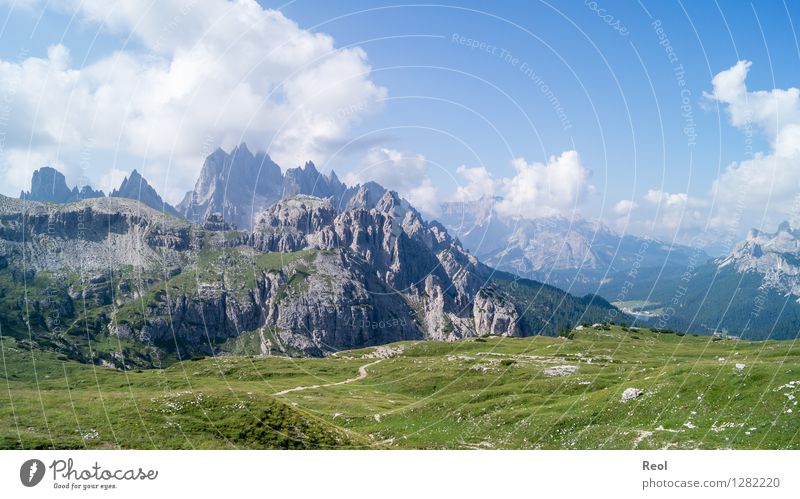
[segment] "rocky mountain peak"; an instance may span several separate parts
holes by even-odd
[[[252,153],[246,144],[242,143],[227,153],[220,148],[207,157],[193,191],[188,192],[178,207],[180,212],[190,220],[200,222],[212,213],[222,213],[225,220],[247,230],[254,226],[260,213],[280,199],[302,194],[334,199],[341,201],[347,188],[333,172],[327,176],[320,173],[312,162],[306,162],[303,166],[289,169],[284,174],[265,152]]]
[[[125,198],[135,200],[156,210],[165,212],[179,217],[177,210],[163,200],[157,192],[135,168],[130,174],[124,178],[119,188],[113,190],[109,197]]]
[[[371,181],[349,189],[349,199],[342,199],[339,201],[345,204],[341,209],[354,208],[370,209],[374,208],[386,193],[386,189],[376,182]]]
[[[401,199],[397,193],[388,189],[376,204],[376,209],[382,212],[395,214],[395,218],[400,218],[402,219],[407,208],[403,203]]]
[[[76,186],[71,189],[67,186],[65,177],[62,173],[49,166],[45,166],[33,172],[31,183],[31,190],[28,192],[21,192],[20,199],[38,201],[57,203],[63,203],[74,202],[83,199],[95,198],[104,196],[103,191],[96,191],[89,186],[84,186],[80,189]]]
[[[746,239],[738,243],[727,256],[716,261],[719,268],[731,266],[741,273],[752,271],[764,275],[764,286],[800,297],[800,232],[789,222],[784,221],[778,225],[777,229],[773,234],[754,229],[749,231]]]

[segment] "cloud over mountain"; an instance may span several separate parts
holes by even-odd
[[[390,189],[395,190],[410,201],[413,205],[428,215],[438,214],[439,196],[428,171],[428,161],[423,155],[405,153],[394,149],[382,147],[375,147],[369,151],[358,168],[348,173],[344,180],[351,185],[374,181]]]
[[[465,180],[464,184],[458,186],[454,197],[455,201],[470,201],[483,197],[499,196],[503,198],[496,208],[501,215],[530,219],[570,213],[576,210],[593,188],[590,182],[591,171],[583,165],[579,154],[573,150],[562,152],[559,156],[551,156],[546,163],[537,162],[529,163],[523,158],[516,158],[512,162],[515,172],[514,176],[496,179],[485,167],[468,168],[463,165],[456,170]]]
[[[271,156],[285,167],[325,159],[329,146],[345,139],[352,125],[378,106],[387,91],[371,81],[367,55],[361,48],[336,48],[333,37],[304,29],[278,11],[265,9],[252,0],[229,2],[223,0],[159,1],[157,9],[145,0],[117,3],[93,1],[58,1],[57,6],[99,30],[131,37],[119,48],[84,65],[65,45],[51,45],[46,55],[36,54],[17,60],[0,61],[0,93],[11,96],[11,116],[7,136],[8,158],[18,173],[3,180],[20,184],[42,162],[77,164],[82,148],[119,151],[150,162],[166,162],[173,170],[172,181],[187,182],[194,177],[203,157],[215,146],[231,147],[245,141],[268,149]],[[111,165],[96,165],[95,179]],[[36,161],[25,161],[29,149]],[[165,179],[154,179],[159,186]]]

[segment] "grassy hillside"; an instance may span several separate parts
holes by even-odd
[[[181,362],[162,370],[119,371],[58,359],[54,353],[29,349],[25,342],[3,336],[0,371],[7,385],[0,392],[0,447],[5,448],[623,448],[800,448],[800,345],[790,341],[751,342],[631,330],[615,326],[576,330],[572,339],[550,337],[469,339],[452,343],[415,342],[344,352],[322,359],[223,357]],[[623,402],[622,394],[631,387],[642,391],[639,396]]]

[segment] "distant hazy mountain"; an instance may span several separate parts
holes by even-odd
[[[722,333],[750,339],[781,339],[797,337],[800,330],[800,250],[799,231],[784,221],[775,233],[766,233],[754,230],[725,257],[687,266],[683,271],[655,274],[642,273],[639,277],[640,284],[629,290],[627,300],[641,302],[634,307],[637,312],[646,312],[650,317],[639,315],[651,325],[701,333]]]
[[[597,220],[573,219],[557,216],[531,220],[500,216],[494,208],[500,198],[483,198],[472,202],[443,203],[440,220],[453,235],[457,236],[465,247],[490,266],[555,285],[576,293],[598,293],[608,298],[613,296],[603,291],[605,285],[627,274],[634,268],[638,274],[642,269],[671,269],[685,266],[690,259],[704,261],[709,258],[704,252],[684,246],[674,245],[630,235],[620,235]]]
[[[746,239],[738,244],[729,255],[718,262],[720,268],[731,266],[739,273],[756,272],[762,275],[764,280],[763,286],[770,289],[800,297],[800,231],[788,222],[782,222],[775,233],[766,233],[753,229],[748,234]]]
[[[45,166],[33,172],[30,192],[21,192],[20,199],[56,203],[64,203],[77,201],[83,199],[95,198],[104,196],[103,191],[95,191],[89,186],[84,186],[80,189],[76,186],[71,189],[67,186],[64,175],[51,167]]]
[[[88,186],[84,186],[79,190],[77,186],[71,189],[67,187],[64,175],[60,172],[50,167],[45,166],[33,173],[31,183],[31,190],[27,192],[23,191],[20,196],[22,200],[47,202],[63,204],[76,202],[81,200],[106,197],[102,190],[94,190]],[[178,212],[170,205],[162,200],[159,193],[134,169],[129,176],[125,177],[120,186],[109,194],[109,197],[124,198],[136,200],[154,209],[178,216]]]
[[[158,211],[162,211],[179,217],[179,214],[176,209],[164,201],[154,188],[134,169],[130,175],[124,179],[119,188],[114,190],[109,197],[115,197],[131,199],[138,201]]]

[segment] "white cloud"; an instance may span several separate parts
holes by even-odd
[[[125,48],[80,68],[66,46],[53,45],[45,57],[29,57],[21,61],[0,61],[0,93],[10,96],[12,110],[9,115],[6,147],[10,150],[33,150],[52,157],[52,162],[75,163],[80,150],[90,140],[94,149],[119,151],[171,166],[176,192],[189,187],[196,176],[204,152],[211,152],[208,143],[228,149],[245,140],[255,149],[266,149],[285,168],[311,161],[324,162],[331,146],[346,139],[350,128],[366,114],[378,107],[387,90],[372,83],[366,53],[359,48],[336,50],[331,36],[306,31],[277,11],[263,9],[253,0],[193,0],[161,0],[156,7],[150,0],[115,3],[98,0],[60,1],[61,7],[122,37],[132,35],[145,49]],[[97,180],[108,166],[94,173]],[[157,186],[163,179],[147,179]]]
[[[643,199],[649,203],[652,209],[640,211],[636,224],[664,234],[665,230],[682,237],[694,232],[711,230],[728,238],[742,227],[769,225],[783,219],[792,218],[797,209],[798,191],[800,180],[800,92],[797,88],[752,91],[747,88],[746,79],[752,64],[748,61],[738,61],[735,65],[715,75],[712,80],[712,92],[704,94],[706,98],[723,105],[733,126],[739,129],[751,140],[754,133],[762,133],[771,143],[771,151],[753,153],[751,158],[730,164],[712,183],[706,195],[700,198],[689,196],[685,193],[670,193],[659,190],[649,190]]]
[[[690,197],[685,193],[669,193],[664,191],[650,189],[643,198],[650,203],[663,205],[664,207],[671,208],[680,208],[687,207],[692,208],[708,206],[708,202],[705,200],[700,198]]]
[[[613,212],[620,217],[625,217],[629,216],[634,209],[639,205],[631,200],[621,200],[614,205]]]
[[[742,128],[752,125],[760,126],[773,139],[786,125],[800,123],[800,90],[794,87],[786,89],[775,89],[768,91],[748,91],[746,84],[746,78],[752,63],[744,60],[738,62],[732,67],[717,74],[712,80],[713,90],[710,94],[706,93],[706,97],[727,105],[732,125]]]
[[[726,105],[731,124],[745,131],[760,129],[772,143],[772,151],[757,153],[750,159],[731,164],[712,184],[710,193],[720,205],[715,217],[715,225],[721,225],[735,213],[743,211],[741,207],[745,206],[753,211],[755,216],[761,216],[765,210],[777,218],[786,218],[794,211],[800,176],[800,90],[794,87],[767,91],[751,91],[747,89],[746,78],[751,65],[750,61],[739,61],[736,65],[717,74],[713,79],[713,92],[706,96]]]
[[[710,204],[707,200],[702,198],[692,197],[685,193],[669,193],[664,191],[651,189],[644,195],[644,200],[657,207],[657,215],[652,218],[650,225],[655,232],[664,229],[672,231],[678,229],[701,228],[707,221],[707,208]]]
[[[497,206],[498,211],[502,214],[527,218],[533,218],[570,212],[575,210],[591,187],[589,183],[591,172],[582,165],[579,155],[576,151],[566,151],[557,157],[553,156],[545,163],[535,163],[529,164],[522,158],[515,159],[512,163],[516,171],[516,176],[502,180],[503,199]]]
[[[374,181],[389,189],[394,190],[409,201],[413,206],[428,215],[434,215],[438,213],[440,200],[437,190],[428,174],[428,162],[422,154],[405,154],[394,149],[377,147],[370,150],[362,162],[360,167],[354,171],[349,172],[345,177],[345,181],[350,184],[363,183],[370,181]]]
[[[465,179],[465,183],[458,185],[453,197],[457,201],[471,201],[485,197],[490,197],[495,194],[497,187],[497,183],[491,173],[484,166],[471,168],[462,165],[457,168],[457,173]]]
[[[638,208],[639,204],[632,200],[621,200],[616,203],[612,209],[612,211],[615,217],[611,217],[611,225],[621,233],[625,234],[631,225],[633,212]]]

